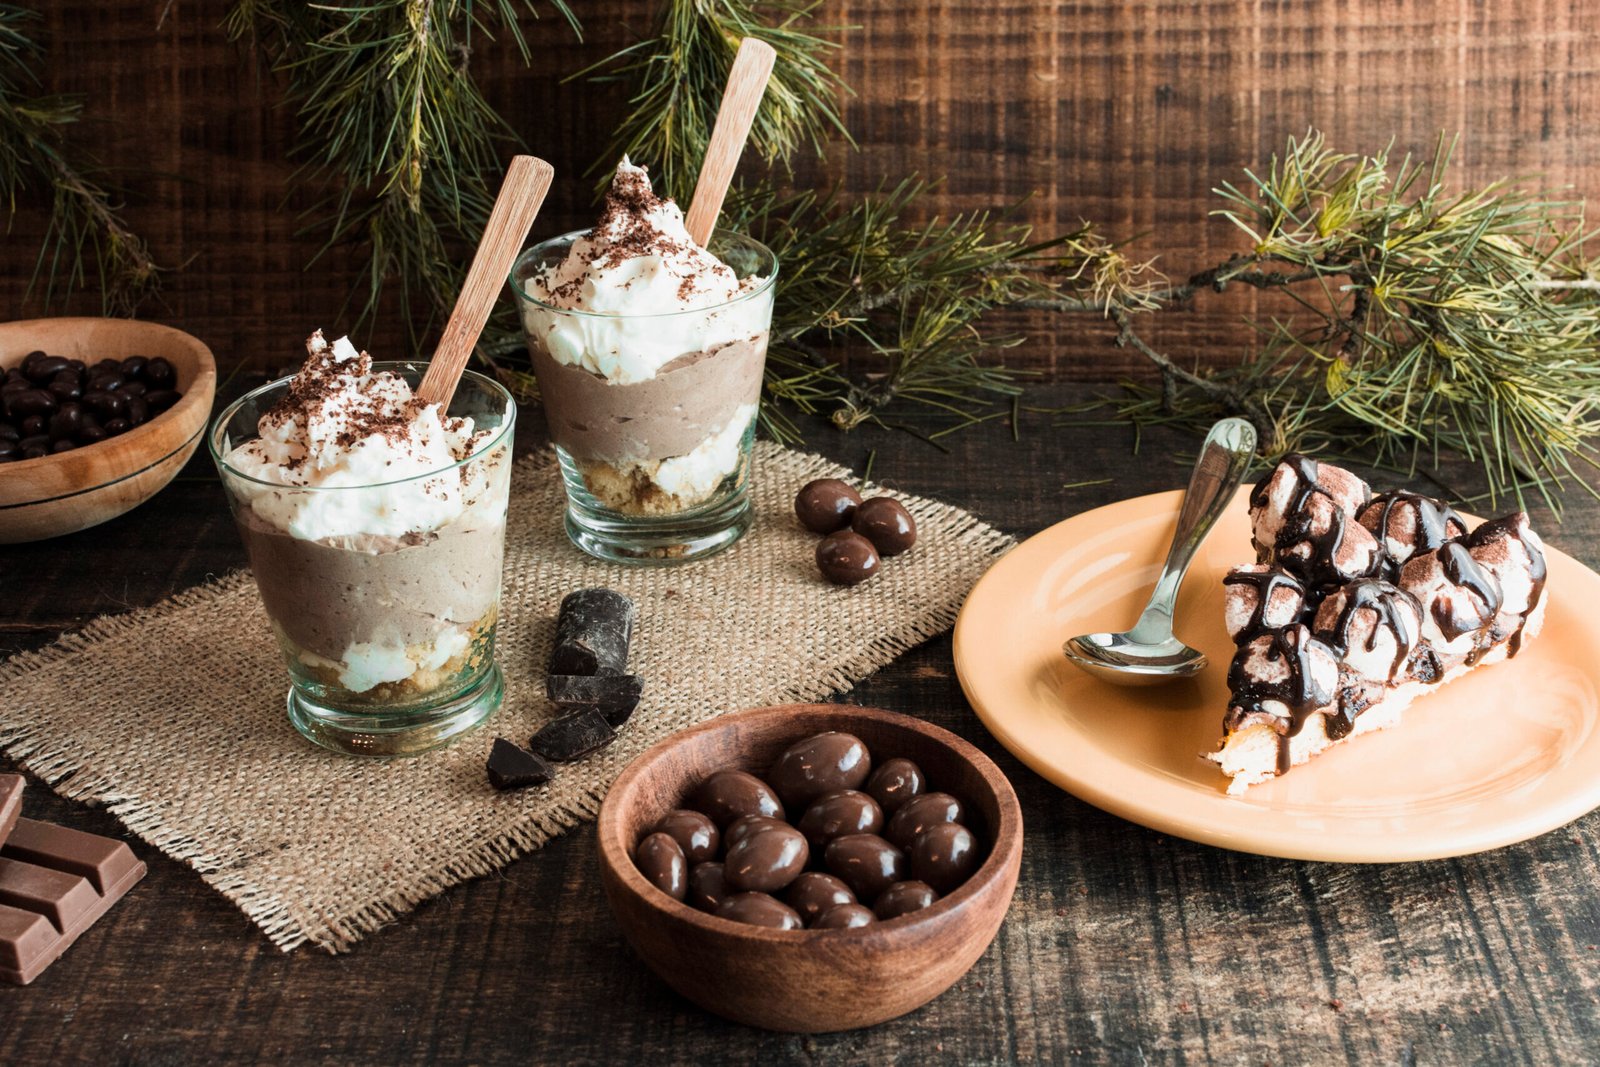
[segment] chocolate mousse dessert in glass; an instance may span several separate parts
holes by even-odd
[[[504,683],[494,657],[516,406],[502,386],[478,374],[465,373],[446,414],[412,396],[423,369],[406,364],[375,364],[343,339],[328,345],[319,330],[307,343],[309,358],[298,374],[253,391],[223,411],[210,430],[209,443],[249,557],[261,596],[290,673],[289,718],[304,737],[341,753],[380,756],[410,755],[442,744],[485,720],[500,704]]]
[[[750,525],[749,472],[778,267],[774,254],[753,239],[718,230],[706,248],[691,239],[677,204],[653,194],[646,171],[622,160],[596,226],[543,242],[521,255],[511,273],[531,357],[567,492],[566,528],[574,544],[594,556],[613,561],[668,564],[702,558],[732,545]]]

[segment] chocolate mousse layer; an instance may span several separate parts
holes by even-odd
[[[556,361],[538,345],[530,343],[530,351],[553,442],[578,459],[603,461],[618,466],[666,459],[690,453],[727,424],[739,407],[759,401],[768,336],[764,334],[675,359],[649,380],[625,385],[615,384],[584,369]]]
[[[482,523],[469,514],[435,531],[396,538],[366,535],[341,541],[341,546],[298,539],[262,520],[249,506],[238,507],[238,523],[267,613],[287,638],[301,649],[338,663],[350,645],[359,642],[430,644],[449,626],[471,626],[494,609],[499,599],[505,527],[502,521]]]

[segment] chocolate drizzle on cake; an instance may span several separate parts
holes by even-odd
[[[1264,722],[1277,733],[1279,741],[1278,768],[1280,774],[1291,765],[1290,739],[1299,734],[1311,715],[1328,708],[1334,702],[1335,692],[1319,683],[1312,659],[1319,647],[1332,659],[1332,652],[1316,639],[1305,625],[1297,623],[1280,629],[1270,629],[1255,635],[1251,641],[1243,642],[1230,667],[1228,681],[1233,696],[1224,724],[1229,733],[1253,722]],[[1280,668],[1272,672],[1283,676],[1275,680],[1260,679],[1248,669],[1258,643],[1264,637],[1267,641],[1264,659]],[[1283,707],[1284,713],[1276,711],[1271,704]],[[1329,723],[1330,736],[1334,727]]]
[[[1317,635],[1344,656],[1351,651],[1351,628],[1359,611],[1365,610],[1372,613],[1372,625],[1365,640],[1365,652],[1376,652],[1379,635],[1386,631],[1392,634],[1396,649],[1389,671],[1389,680],[1396,679],[1412,653],[1416,636],[1414,622],[1408,625],[1404,617],[1408,607],[1411,620],[1420,620],[1421,608],[1415,597],[1387,581],[1379,579],[1362,579],[1348,584],[1337,592],[1342,599],[1338,616],[1331,627],[1318,627]]]
[[[1358,575],[1345,574],[1341,569],[1352,515],[1321,479],[1321,465],[1315,460],[1298,452],[1288,455],[1254,487],[1249,501],[1253,512],[1269,506],[1274,479],[1287,469],[1295,478],[1292,502],[1284,511],[1283,520],[1271,545],[1258,543],[1258,563],[1276,563],[1296,574],[1306,584],[1309,604],[1314,607],[1327,586]],[[1319,498],[1326,502],[1320,509],[1314,505]],[[1326,520],[1321,529],[1317,529],[1319,516]]]
[[[1467,532],[1465,523],[1457,513],[1443,501],[1407,490],[1389,490],[1375,495],[1358,514],[1358,519],[1377,539],[1383,557],[1380,569],[1381,576],[1391,582],[1397,581],[1403,564],[1410,558],[1437,550],[1444,542],[1464,536]],[[1402,515],[1408,511],[1413,517],[1410,551],[1398,557],[1389,547],[1391,541],[1404,540],[1392,532],[1393,521],[1398,517],[1397,512]]]
[[[1520,651],[1525,629],[1529,618],[1542,600],[1547,577],[1547,563],[1541,546],[1524,534],[1529,531],[1527,515],[1520,512],[1483,523],[1466,539],[1472,549],[1487,549],[1498,541],[1516,541],[1528,558],[1530,587],[1526,607],[1520,614],[1517,626],[1508,639],[1508,657],[1515,657]]]

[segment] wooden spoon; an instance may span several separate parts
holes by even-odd
[[[514,156],[502,185],[455,306],[416,395],[429,404],[438,404],[442,412],[446,410],[514,261],[524,243],[552,182],[553,168],[547,162],[529,155]]]
[[[772,47],[752,37],[745,37],[737,52],[694,192],[686,221],[689,234],[702,248],[709,241],[773,67],[775,54]]]

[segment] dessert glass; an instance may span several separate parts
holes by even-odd
[[[504,388],[480,374],[466,372],[445,414],[472,418],[475,430],[491,431],[470,457],[427,474],[385,483],[349,486],[285,486],[256,479],[229,467],[229,451],[258,435],[259,418],[285,395],[290,379],[277,380],[235,401],[213,422],[208,441],[291,679],[286,705],[292,725],[309,740],[343,754],[374,756],[412,755],[442,745],[486,720],[501,704],[504,680],[494,657],[516,406]],[[395,536],[364,533],[305,539],[283,525],[283,516],[308,514],[383,515],[400,511],[407,496],[460,487],[462,509],[441,525]],[[416,388],[422,369],[404,363],[374,363],[373,370],[396,372]]]
[[[538,244],[518,257],[511,279],[566,491],[566,531],[574,544],[597,559],[664,566],[704,558],[733,545],[751,525],[750,458],[760,400],[778,263],[770,249],[747,237],[719,230],[706,247],[741,278],[760,277],[763,283],[715,306],[655,314],[623,315],[558,308],[535,297],[527,280],[565,259],[573,243],[588,231],[576,231]],[[685,349],[648,379],[621,384],[557,356],[600,346],[625,353],[628,336],[684,338]]]

